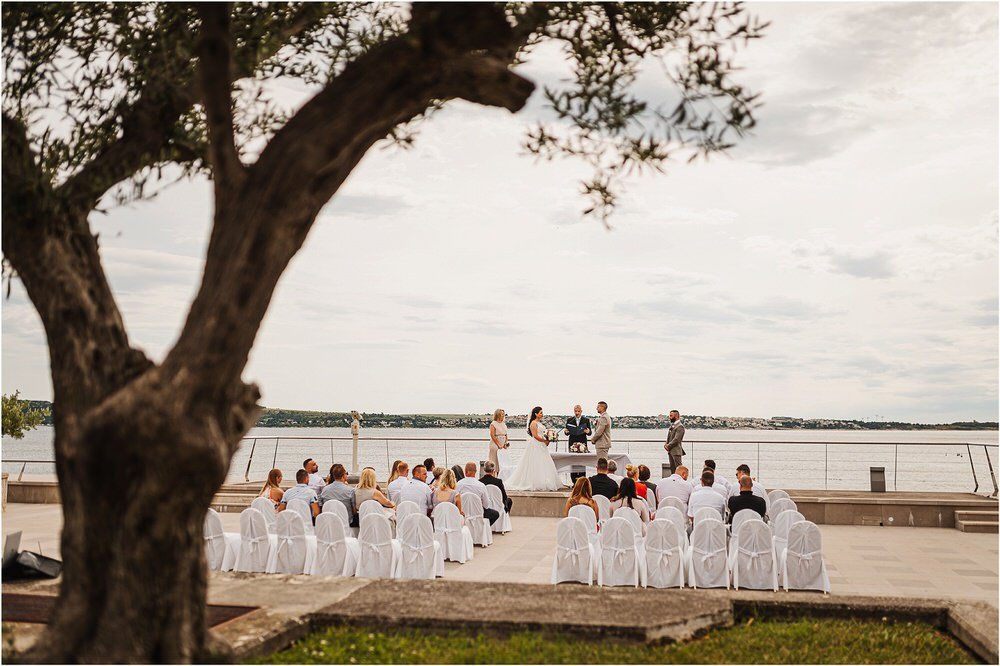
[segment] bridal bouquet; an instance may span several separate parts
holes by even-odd
[[[558,441],[558,431],[551,429],[547,429],[545,432],[545,438],[549,443],[553,443]]]

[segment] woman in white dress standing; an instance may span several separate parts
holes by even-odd
[[[542,407],[534,407],[529,418],[528,433],[530,437],[525,452],[512,476],[504,482],[507,490],[527,490],[552,491],[561,489],[563,485],[548,451],[548,442],[545,437],[546,428],[542,422],[543,412]]]

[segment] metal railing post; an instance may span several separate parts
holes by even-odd
[[[898,492],[898,443],[894,447],[894,456],[893,479],[893,490]]]
[[[446,438],[444,441],[444,463],[445,467],[448,467],[448,441]]]
[[[998,487],[997,479],[994,468],[991,461],[988,451],[988,445],[983,444],[984,452],[986,456],[991,476],[992,482],[994,487],[994,491],[992,496],[997,496],[1000,491],[1000,487]]]
[[[275,445],[273,457],[272,462],[272,469],[276,468],[276,460],[279,446],[280,442],[280,437],[275,437]]]
[[[23,463],[17,479],[19,483],[22,479],[24,473],[27,462]]]
[[[388,468],[390,468],[391,462],[389,450],[389,440],[387,439],[385,440],[386,454],[386,468],[389,469],[389,475],[392,475],[392,470]]]
[[[829,490],[829,468],[828,443],[824,443],[825,454],[824,475],[824,490]]]
[[[255,449],[257,438],[253,438],[252,443],[251,452],[250,452],[244,476],[245,482],[249,482],[249,474]]]
[[[976,475],[975,469],[971,454],[971,448],[969,444],[966,444],[968,457],[969,457],[970,467],[971,468],[975,484],[974,490],[971,492],[975,493],[978,491],[979,485],[978,479]]]
[[[755,467],[757,475],[758,481],[761,473],[760,466],[760,442],[756,442],[756,463]]]

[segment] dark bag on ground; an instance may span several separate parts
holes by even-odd
[[[62,564],[60,560],[52,558],[28,551],[18,553],[16,560],[10,565],[3,569],[2,576],[4,581],[10,581],[43,578],[56,578],[61,574]]]

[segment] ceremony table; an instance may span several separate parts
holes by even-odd
[[[558,473],[585,472],[589,475],[593,475],[596,471],[598,456],[596,452],[586,453],[558,452],[549,452]],[[618,467],[617,475],[624,476],[625,465],[632,463],[630,457],[623,453],[616,453],[612,451],[608,455],[608,459],[615,461]]]

